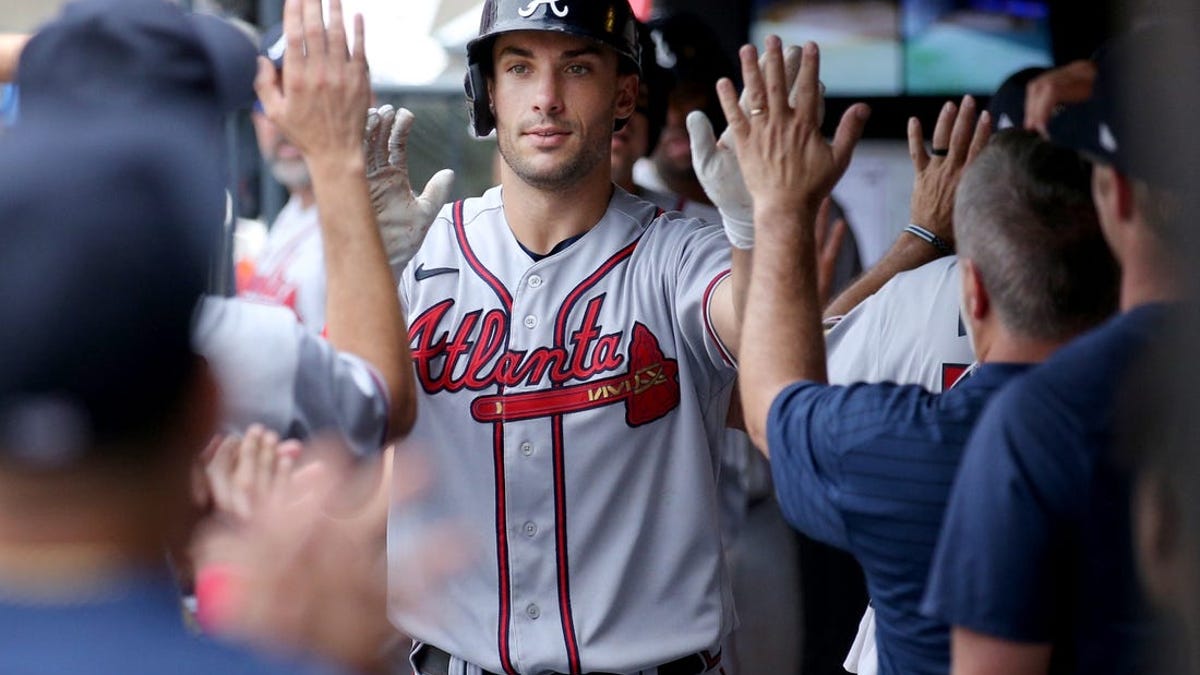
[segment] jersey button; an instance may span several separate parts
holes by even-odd
[[[526,536],[531,538],[535,536],[538,532],[538,528],[536,524],[532,522],[526,522],[523,526],[523,531]]]
[[[540,610],[536,604],[530,604],[526,609],[526,614],[533,620],[537,620],[540,616]]]
[[[520,450],[523,455],[527,457],[533,455],[533,447],[531,443],[527,442],[520,443]]]
[[[539,288],[543,284],[543,280],[540,276],[536,275],[532,275],[528,280],[528,286],[534,289]]]
[[[538,324],[538,318],[532,315],[527,315],[524,319],[523,323],[526,328],[531,329],[535,328]]]

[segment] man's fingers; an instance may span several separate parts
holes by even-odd
[[[744,45],[739,51],[744,87],[744,93],[743,98],[748,111],[763,110],[768,104],[765,83],[757,62],[758,56],[756,48],[752,45]]]
[[[821,249],[821,260],[831,266],[835,263],[848,228],[848,225],[845,219],[839,217],[831,226],[828,231],[826,239]]]
[[[434,174],[426,184],[418,199],[434,206],[438,211],[447,201],[456,175],[452,169],[442,169]]]
[[[960,108],[952,129],[948,157],[953,164],[960,165],[965,162],[969,149],[977,118],[976,111],[976,104],[974,98],[968,95],[963,98]]]
[[[821,202],[816,215],[816,226],[814,230],[814,241],[818,250],[821,250],[829,225],[829,213],[831,206],[831,198],[827,197]]]
[[[842,116],[834,136],[832,144],[832,152],[836,173],[836,179],[840,179],[848,167],[855,147],[861,138],[871,111],[865,103],[855,103]]]
[[[803,47],[802,59],[799,73],[797,77],[798,99],[796,105],[797,112],[809,120],[815,125],[819,125],[821,98],[819,78],[819,68],[820,62],[818,46],[812,42],[807,42]]]
[[[254,82],[254,87],[257,96],[263,107],[263,112],[269,116],[280,108],[282,104],[282,96],[280,90],[279,74],[271,61],[265,57],[259,55],[257,65],[257,72]]]
[[[788,92],[782,52],[782,43],[778,36],[772,35],[767,37],[765,46],[766,50],[765,54],[764,83],[766,88],[768,109],[781,113],[788,110]]]
[[[289,80],[300,76],[305,64],[305,45],[303,7],[304,0],[286,0],[283,12],[283,26],[286,42],[286,47],[283,59],[283,71]]]
[[[929,157],[926,151],[924,142],[923,131],[919,119],[915,116],[909,118],[907,129],[908,144],[911,161],[916,171],[919,172],[923,171],[929,163]]]
[[[350,59],[350,53],[348,48],[341,0],[330,0],[329,7],[328,27],[326,31],[327,41],[330,56],[335,62]]]
[[[277,433],[268,430],[263,432],[255,449],[256,474],[254,503],[259,502],[269,491],[274,482],[279,459],[277,450],[279,443],[279,438]]]
[[[747,123],[746,116],[738,102],[738,96],[731,80],[722,77],[716,84],[718,98],[729,129],[736,142],[740,142],[744,138],[747,131]]]
[[[354,43],[351,58],[354,62],[359,63],[365,68],[367,64],[365,48],[365,28],[363,15],[357,12],[354,17]]]
[[[801,64],[803,51],[801,47],[797,45],[790,45],[784,49],[784,64],[785,76],[788,92],[788,102],[792,107],[796,106],[799,94],[797,84],[797,80]]]
[[[958,108],[953,101],[947,101],[943,106],[940,112],[935,125],[932,138],[932,149],[939,151],[946,151],[949,147],[952,129],[958,112]]]
[[[972,162],[984,148],[990,138],[992,131],[991,116],[989,112],[985,110],[981,113],[977,122],[967,158],[967,163]]]
[[[405,108],[399,108],[396,112],[388,142],[389,158],[389,163],[395,168],[406,170],[406,153],[407,139],[415,120],[415,116]]]
[[[688,133],[694,167],[704,166],[716,150],[715,132],[710,121],[704,112],[697,110],[689,113],[686,119],[686,125]]]
[[[302,14],[305,49],[305,57],[324,60],[328,52],[327,35],[322,12],[321,0],[303,0]]]

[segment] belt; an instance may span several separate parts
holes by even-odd
[[[657,675],[699,675],[705,672],[721,660],[719,651],[714,657],[706,658],[706,654],[692,654],[656,667]],[[448,675],[451,655],[445,651],[434,646],[425,644],[417,657],[416,663],[421,675]],[[591,672],[585,675],[618,675],[611,673]],[[499,675],[490,671],[480,669],[483,675]]]

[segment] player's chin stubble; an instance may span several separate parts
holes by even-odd
[[[535,188],[548,191],[566,189],[578,183],[601,163],[610,161],[611,147],[611,136],[596,139],[588,146],[580,149],[576,154],[550,169],[540,169],[527,157],[522,155],[505,135],[498,135],[499,152],[507,165],[522,181]]]

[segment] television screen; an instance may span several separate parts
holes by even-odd
[[[752,28],[752,40],[760,45],[767,34],[779,34],[786,43],[818,42],[822,49],[822,78],[830,96],[857,97],[873,96],[989,94],[1011,73],[1029,66],[1052,64],[1048,23],[1049,2],[1040,0],[760,0]]]

